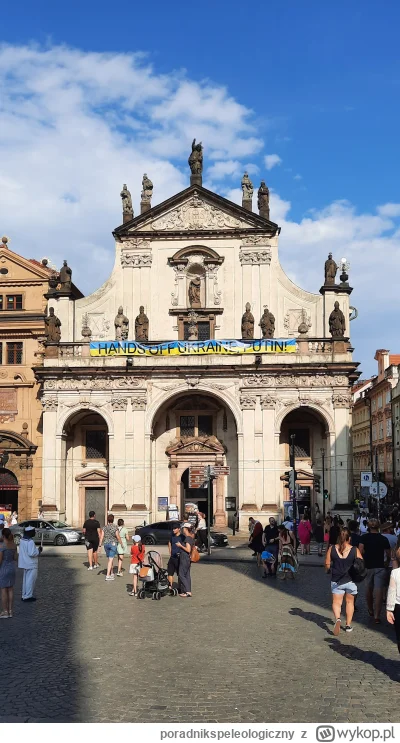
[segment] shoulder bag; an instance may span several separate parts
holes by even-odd
[[[193,563],[197,563],[200,559],[200,554],[197,547],[194,545],[193,544],[190,554],[190,561]]]

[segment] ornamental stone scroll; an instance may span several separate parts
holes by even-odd
[[[121,254],[121,264],[123,268],[133,267],[134,268],[151,267],[152,263],[152,253],[127,253],[125,252]]]
[[[141,397],[132,397],[131,399],[132,405],[132,409],[135,411],[145,411],[146,409],[146,403],[147,401],[145,396]]]
[[[268,247],[267,249],[251,250],[247,249],[245,250],[241,249],[239,253],[239,259],[242,265],[253,265],[270,264],[271,260],[271,251]]]
[[[337,393],[332,395],[332,399],[333,407],[336,408],[350,408],[351,402],[351,401],[350,397],[346,394],[341,393]]]
[[[262,397],[261,396],[260,402],[262,411],[263,410],[275,410],[276,405],[277,401],[275,397],[271,395],[266,395]]]
[[[242,410],[255,410],[256,406],[256,397],[248,396],[242,396],[240,399],[240,406]]]
[[[111,400],[111,405],[114,412],[117,411],[121,411],[126,412],[128,404],[128,398],[115,398]]]
[[[58,399],[55,397],[50,397],[48,398],[43,398],[42,401],[42,406],[45,412],[56,412],[58,408]]]

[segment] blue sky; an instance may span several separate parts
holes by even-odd
[[[111,3],[73,0],[67,4],[23,1],[2,5],[0,13],[3,47],[0,53],[0,107],[2,119],[0,191],[0,231],[10,234],[15,251],[37,257],[48,255],[57,264],[67,255],[76,265],[74,279],[88,293],[106,279],[112,265],[113,249],[110,232],[119,222],[119,188],[126,181],[137,203],[142,171],[147,170],[155,183],[155,202],[186,186],[188,144],[194,135],[204,140],[206,164],[205,184],[236,200],[241,173],[248,164],[255,184],[264,176],[273,192],[273,218],[282,225],[281,260],[290,277],[309,290],[318,291],[322,277],[322,264],[330,249],[338,260],[343,254],[351,260],[352,301],[361,313],[351,327],[355,353],[365,373],[375,372],[374,351],[384,346],[398,353],[397,326],[400,298],[397,288],[400,253],[399,159],[400,57],[398,41],[400,6],[393,0],[382,5],[367,1],[326,3],[314,1],[247,4],[243,2],[161,3]]]

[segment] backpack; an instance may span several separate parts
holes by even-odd
[[[353,564],[349,570],[349,574],[351,578],[354,583],[360,583],[364,580],[367,575],[367,568],[365,567],[365,563],[363,559],[356,557]]]

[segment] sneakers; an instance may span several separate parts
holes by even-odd
[[[119,577],[123,577],[123,573],[121,572],[117,572],[116,576],[117,575]]]
[[[100,565],[98,564],[97,564],[93,566],[93,569],[100,569]]]
[[[137,592],[132,591],[132,592],[129,593],[129,595],[135,597],[137,596]]]
[[[349,633],[353,631],[353,627],[349,625],[347,625],[344,627],[344,631]]]
[[[114,575],[109,575],[111,576],[106,576],[105,580],[108,581],[112,581],[116,578],[115,577]]]
[[[88,569],[88,571],[92,571],[93,570],[93,566],[89,566]]]
[[[336,636],[340,634],[341,619],[337,619],[334,626],[333,633]]]

